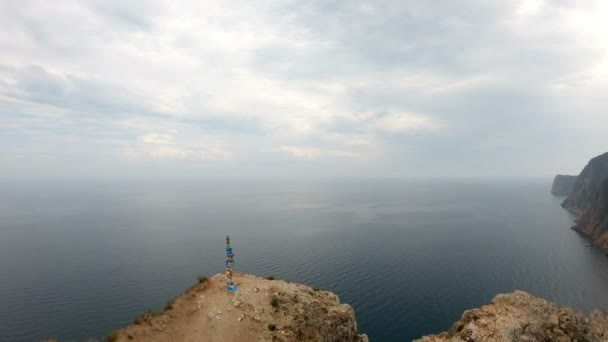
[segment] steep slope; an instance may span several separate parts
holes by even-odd
[[[562,205],[565,208],[581,214],[594,205],[599,197],[599,191],[601,183],[608,178],[608,153],[606,153],[590,160],[578,177],[576,184],[572,192],[564,201]]]
[[[590,206],[578,220],[575,226],[571,227],[575,230],[578,231],[591,238],[593,244],[600,246],[604,248],[608,249],[608,179],[605,179],[600,185],[597,196],[598,198],[592,206]]]
[[[566,198],[562,205],[565,208],[580,215],[580,217],[572,228],[590,237],[593,243],[608,249],[608,152],[592,159],[582,171],[571,194]]]
[[[367,335],[359,335],[353,309],[348,304],[340,304],[337,296],[330,292],[316,290],[303,285],[277,280],[268,280],[249,275],[235,274],[233,278],[238,287],[238,292],[227,294],[225,277],[221,275],[212,276],[208,281],[194,286],[180,296],[163,312],[146,314],[136,319],[132,325],[114,332],[107,339],[114,341],[229,341],[233,342],[246,341],[368,341]]]
[[[551,191],[554,195],[561,196],[567,196],[573,191],[577,181],[578,176],[565,175],[556,175],[554,179]]]
[[[479,308],[465,311],[459,321],[455,322],[449,331],[436,335],[426,336],[416,341],[422,342],[465,341],[488,341],[499,342],[522,341],[536,341],[585,342],[608,341],[608,313],[595,310],[587,318],[578,310],[565,307],[559,307],[555,304],[521,291],[516,291],[512,293],[497,295],[490,304]]]

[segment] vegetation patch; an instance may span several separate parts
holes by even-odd
[[[141,315],[134,319],[133,324],[139,325],[149,320],[154,317],[156,317],[162,314],[164,312],[148,309]]]
[[[275,324],[270,324],[269,323],[268,328],[270,331],[275,331],[277,327],[276,326]]]
[[[273,276],[269,276],[265,278],[268,280],[275,280],[275,277]]]
[[[166,303],[165,308],[164,306],[164,311],[168,311],[173,309],[173,306],[175,302],[175,298],[170,298]]]
[[[271,304],[273,308],[278,308],[279,306],[279,301],[277,297],[275,296],[273,296],[271,300]]]
[[[118,337],[118,336],[117,332],[113,332],[107,336],[104,340],[106,342],[112,342],[117,341]]]
[[[198,283],[204,283],[208,281],[208,277],[204,275],[200,275],[196,278],[198,279]]]

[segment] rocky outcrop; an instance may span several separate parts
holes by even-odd
[[[597,311],[593,311],[587,318],[578,310],[565,307],[559,307],[555,304],[522,291],[516,291],[512,293],[497,295],[490,304],[479,308],[465,311],[460,320],[453,324],[450,331],[435,335],[426,336],[416,341],[422,342],[463,341],[491,341],[496,342],[519,341],[536,341],[583,342],[608,341],[608,313]]]
[[[602,247],[608,248],[608,152],[592,159],[582,171],[571,194],[565,200],[562,204],[563,207],[581,216],[572,228],[591,238],[593,243]]]
[[[566,196],[570,194],[573,190],[576,184],[578,176],[565,175],[556,175],[554,179],[551,191],[554,195],[561,196]]]
[[[368,341],[367,335],[359,335],[353,309],[349,305],[340,303],[338,297],[333,293],[279,280],[270,280],[242,274],[234,274],[233,279],[239,289],[234,293],[226,293],[225,276],[217,275],[192,287],[174,300],[169,302],[163,311],[146,313],[136,319],[132,325],[114,332],[107,339],[114,341],[244,341],[346,341],[361,342]]]

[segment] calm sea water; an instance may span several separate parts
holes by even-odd
[[[0,182],[0,341],[37,341],[51,337],[69,341],[102,336],[126,324],[147,308],[161,308],[167,299],[181,293],[195,282],[197,275],[222,272],[224,235],[231,234],[236,255],[235,271],[273,276],[333,291],[354,307],[360,329],[374,341],[403,341],[448,329],[464,310],[485,304],[497,293],[521,289],[562,304],[588,311],[593,308],[608,309],[608,258],[598,249],[585,247],[586,240],[569,229],[573,219],[559,205],[562,199],[549,194],[550,182],[536,181],[425,181],[348,181],[126,182]]]

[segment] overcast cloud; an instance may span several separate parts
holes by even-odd
[[[602,0],[450,1],[146,1],[0,1],[0,178],[242,177],[341,176],[440,177],[550,177],[555,173],[576,173],[595,155],[608,151],[608,3]]]

